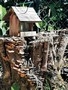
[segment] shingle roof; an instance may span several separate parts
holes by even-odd
[[[35,8],[29,7],[18,7],[12,6],[12,8],[14,12],[20,21],[27,22],[37,22],[41,21],[41,20],[34,9]]]
[[[32,7],[12,7],[12,8],[16,14],[20,21],[33,21],[31,22],[35,21],[34,22],[38,21],[42,21],[41,20],[35,11]]]
[[[19,7],[15,6],[17,7],[13,6],[12,7],[7,13],[4,17],[3,20],[4,20],[8,21],[9,19],[10,14],[11,16],[12,11],[15,13],[19,20],[19,21],[28,22],[40,22],[41,20],[34,9],[35,8],[29,7]]]

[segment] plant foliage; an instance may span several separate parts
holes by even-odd
[[[19,90],[20,88],[19,84],[15,82],[11,87],[11,90]]]
[[[67,4],[68,1],[66,0],[66,4],[63,3],[65,3],[64,0],[63,1],[61,0],[41,0],[40,9],[40,15],[42,19],[43,23],[42,21],[42,28],[44,28],[46,30],[52,30],[53,28],[53,30],[57,29],[55,30],[59,29],[68,28],[68,14],[67,16],[68,12],[68,8],[67,10],[68,6],[68,2]]]
[[[0,6],[0,35],[5,35],[6,33],[6,25],[5,21],[2,20],[7,11],[6,12],[6,8],[4,8],[1,4]]]
[[[1,4],[0,7],[0,19],[1,21],[6,13],[6,8],[4,8]]]

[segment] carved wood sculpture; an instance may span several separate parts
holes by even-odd
[[[2,77],[4,85],[4,88],[0,90],[5,90],[6,87],[6,90],[10,90],[11,85],[15,82],[18,82],[20,85],[20,90],[33,90],[37,89],[44,90],[43,87],[43,81],[45,77],[44,78],[42,74],[39,73],[43,72],[43,73],[48,71],[46,70],[51,70],[48,72],[51,72],[52,76],[51,80],[55,81],[54,80],[55,75],[54,77],[55,74],[57,77],[58,78],[57,72],[59,72],[58,70],[59,65],[61,60],[63,60],[63,57],[66,46],[68,42],[68,38],[67,37],[63,37],[62,39],[62,35],[57,37],[55,35],[55,37],[51,35],[47,35],[49,36],[43,36],[43,38],[37,38],[37,39],[33,41],[32,40],[28,46],[26,42],[26,41],[20,37],[14,37],[0,38],[0,62],[2,62],[3,70],[4,70],[3,73],[3,77]],[[60,58],[58,61],[57,56],[58,54],[60,57]],[[52,85],[55,83],[51,83]],[[52,69],[50,67],[51,65]],[[58,47],[58,51],[57,49]],[[62,49],[63,47],[63,51]],[[28,60],[28,64],[27,62]]]

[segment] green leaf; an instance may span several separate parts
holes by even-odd
[[[20,88],[19,84],[18,83],[15,83],[11,86],[11,90],[19,90]]]
[[[5,21],[0,21],[0,32],[3,32],[1,33],[3,34],[0,33],[0,35],[1,35],[5,35],[6,33],[6,27],[5,29],[6,25]]]
[[[56,3],[51,3],[53,4],[50,4],[49,8],[50,8],[53,16],[56,16],[55,4]]]
[[[0,7],[0,19],[1,21],[6,13],[6,9],[4,7],[3,8],[1,4]]]
[[[35,23],[38,28],[42,28],[41,27],[40,23]]]
[[[57,20],[56,16],[52,16],[50,19],[50,21],[56,21]]]

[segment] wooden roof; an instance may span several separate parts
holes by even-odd
[[[35,8],[29,7],[18,7],[12,6],[12,10],[11,11],[15,11],[14,12],[18,18],[20,20],[18,21],[29,22],[37,22],[41,21],[41,20],[34,9]],[[9,16],[7,15],[11,15],[9,13],[11,12],[9,11],[5,16],[4,20],[5,18],[5,20],[9,18],[6,18]]]

